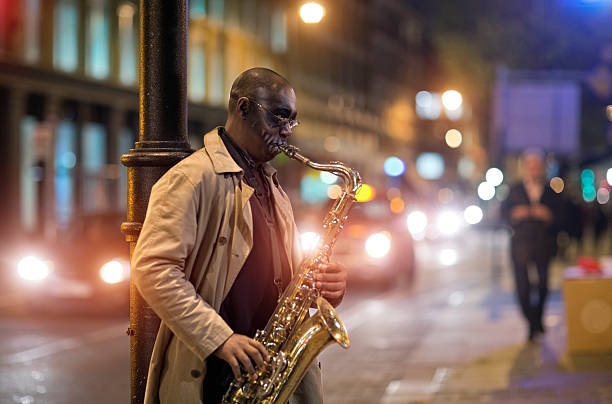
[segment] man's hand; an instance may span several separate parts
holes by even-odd
[[[553,217],[551,209],[546,206],[542,204],[536,204],[531,207],[531,215],[533,218],[541,220],[545,222],[552,222]]]
[[[510,211],[510,218],[513,220],[519,221],[524,219],[530,216],[530,209],[529,205],[518,205],[513,207]]]
[[[220,346],[212,353],[229,364],[236,379],[242,381],[240,368],[240,364],[251,375],[256,376],[256,372],[252,360],[258,368],[262,368],[265,364],[264,362],[269,360],[269,356],[267,351],[263,345],[255,340],[243,335],[237,334],[233,334]]]
[[[316,275],[316,287],[321,291],[321,295],[328,300],[335,307],[340,303],[344,295],[346,288],[347,273],[345,267],[338,263],[330,263],[324,264],[320,267],[321,272]]]

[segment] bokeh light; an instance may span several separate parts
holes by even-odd
[[[441,250],[438,256],[438,259],[441,264],[445,266],[450,266],[455,264],[458,260],[458,255],[456,250],[454,249],[447,248]]]
[[[385,232],[380,232],[372,235],[366,240],[365,247],[366,251],[370,256],[375,258],[379,258],[383,257],[388,254],[391,246],[391,237],[389,233]]]
[[[459,216],[456,212],[450,211],[442,211],[438,216],[436,221],[436,225],[440,233],[447,235],[452,235],[458,232],[461,226],[461,221]]]
[[[462,141],[462,135],[460,131],[456,129],[451,129],[446,132],[445,136],[445,140],[447,145],[452,148],[457,148],[461,145]]]
[[[397,198],[393,198],[390,202],[390,209],[393,213],[397,214],[402,213],[405,208],[405,204],[402,198],[396,197]]]
[[[479,206],[475,205],[470,205],[464,209],[464,217],[465,221],[469,224],[476,224],[482,221],[484,215],[482,210]]]
[[[114,284],[118,283],[122,281],[126,278],[127,274],[123,266],[118,260],[113,260],[106,263],[100,268],[99,273],[100,276],[103,281],[109,284]]]
[[[302,5],[300,9],[300,16],[304,23],[317,23],[321,21],[325,13],[324,8],[319,4],[314,2],[310,2]]]
[[[300,238],[301,245],[304,252],[312,252],[315,248],[316,247],[318,242],[319,242],[320,237],[317,233],[313,232],[303,232],[305,233],[301,233]]]
[[[564,188],[565,185],[563,179],[559,177],[553,177],[550,181],[550,186],[553,190],[554,192],[558,194],[562,192]]]
[[[485,175],[486,181],[495,187],[496,186],[500,185],[503,181],[503,173],[499,168],[493,167],[488,169]]]
[[[334,174],[326,171],[322,171],[318,174],[322,182],[329,185],[337,183],[338,177]]]
[[[610,193],[608,189],[604,188],[599,188],[597,192],[597,194],[596,198],[598,203],[603,205],[607,203],[610,199]]]
[[[375,195],[375,192],[373,188],[367,184],[362,184],[358,191],[357,192],[355,197],[358,202],[365,202],[369,201],[373,199]]]
[[[17,268],[19,276],[27,280],[35,281],[39,281],[46,278],[50,272],[48,265],[43,261],[33,256],[28,256],[21,259],[18,263]]]
[[[457,170],[459,174],[462,178],[467,179],[471,178],[474,174],[476,165],[472,159],[465,156],[459,158],[457,165]]]
[[[407,215],[406,223],[408,229],[413,236],[415,236],[425,231],[426,227],[427,227],[428,221],[427,217],[425,213],[421,211],[416,210]]]
[[[480,199],[487,201],[491,199],[495,196],[495,187],[488,182],[485,181],[480,184],[477,189],[477,192]]]
[[[418,116],[423,119],[437,119],[440,115],[442,111],[442,107],[440,98],[439,94],[433,93],[426,91],[420,91],[415,95],[416,111]]]
[[[417,158],[416,163],[416,168],[418,173],[421,177],[425,179],[432,180],[439,179],[443,175],[445,167],[443,159],[440,154],[436,153],[423,153]]]
[[[327,194],[330,199],[335,199],[339,198],[342,194],[343,190],[339,185],[335,184],[331,185],[327,188]]]
[[[446,90],[442,95],[442,102],[445,108],[449,110],[456,110],[460,108],[462,104],[462,95],[458,91],[454,90]]]
[[[392,187],[387,190],[387,198],[390,200],[395,199],[393,198],[401,197],[401,190],[397,188],[393,187]]]
[[[438,198],[439,202],[443,203],[447,203],[453,200],[454,196],[454,192],[449,188],[441,188],[438,192]]]
[[[395,177],[402,175],[405,171],[406,167],[403,160],[394,156],[392,156],[387,158],[384,162],[384,171],[388,176]]]

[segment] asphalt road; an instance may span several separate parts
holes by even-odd
[[[352,341],[352,347],[345,351],[336,346],[329,347],[321,356],[327,403],[357,402],[370,403],[383,400],[391,382],[404,377],[407,355],[422,345],[437,316],[446,316],[448,308],[461,303],[471,288],[494,279],[493,261],[498,253],[492,249],[491,238],[475,234],[454,241],[417,245],[418,273],[415,283],[385,290],[351,289],[338,311],[348,330]],[[13,290],[0,297],[0,403],[82,403],[101,404],[129,402],[129,340],[125,332],[129,323],[126,315],[50,314],[31,312],[24,303],[26,298]]]

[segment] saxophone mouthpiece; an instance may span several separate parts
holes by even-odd
[[[293,158],[298,151],[299,153],[299,148],[295,147],[297,146],[290,145],[286,143],[277,143],[274,145],[290,158]]]

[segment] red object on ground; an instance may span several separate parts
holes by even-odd
[[[598,260],[595,258],[587,256],[580,256],[577,260],[577,265],[581,267],[583,269],[588,272],[600,272],[601,270],[601,266]]]

